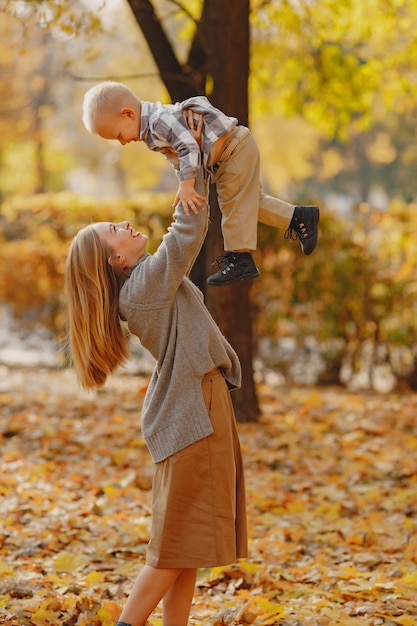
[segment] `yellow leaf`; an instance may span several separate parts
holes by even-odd
[[[405,574],[400,580],[399,578],[399,582],[404,584],[408,586],[415,587],[417,588],[417,570],[416,572]]]
[[[105,577],[103,573],[98,571],[91,571],[86,577],[86,582],[94,584],[95,583],[101,583],[105,581]]]
[[[321,394],[316,391],[312,391],[308,397],[306,399],[306,404],[309,406],[314,408],[321,407],[323,403],[323,399]]]
[[[49,600],[42,603],[42,604],[38,610],[31,618],[31,623],[37,626],[50,626],[56,624],[60,614],[60,611],[54,611],[49,608],[50,604]]]
[[[68,584],[70,577],[62,577],[56,574],[52,573],[51,573],[46,576],[47,580],[55,585],[61,585]]]
[[[370,575],[366,572],[358,571],[355,566],[345,566],[341,571],[339,574],[339,578],[342,579],[348,580],[352,579],[356,579],[360,577],[367,577]]]
[[[297,499],[288,503],[286,506],[288,512],[294,514],[301,513],[305,511],[306,507],[305,503],[300,499]]]
[[[281,617],[285,615],[285,609],[284,605],[274,603],[265,598],[261,597],[256,597],[256,605],[271,616],[277,616]]]
[[[12,567],[2,560],[0,560],[0,576],[3,575],[8,575],[12,573],[13,573],[13,571]]]
[[[104,493],[108,496],[110,497],[114,497],[119,495],[120,489],[112,485],[105,485],[103,488]]]
[[[240,611],[239,616],[243,618],[253,614],[262,615],[262,624],[265,626],[276,623],[276,619],[277,617],[281,618],[287,615],[284,605],[272,602],[265,597],[257,596],[253,596],[249,590],[238,590],[238,596],[241,597],[246,598],[248,601]]]
[[[259,565],[257,563],[253,563],[248,561],[243,561],[239,562],[239,568],[241,571],[245,571],[252,574],[256,573],[259,569]]]
[[[215,567],[211,568],[211,574],[213,578],[217,578],[218,577],[223,573],[224,573],[225,569],[228,569],[224,566],[217,566],[219,567]]]
[[[103,603],[97,613],[97,615],[101,621],[101,626],[114,626],[114,624],[118,619],[121,613],[121,607],[116,603],[111,601],[103,602]]]
[[[76,555],[64,551],[57,555],[54,560],[54,567],[55,571],[61,571],[73,573],[84,568],[88,563],[88,558],[80,554]]]
[[[396,618],[396,623],[401,625],[402,626],[415,626],[415,617],[407,616],[404,615]]]

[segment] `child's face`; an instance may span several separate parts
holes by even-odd
[[[104,114],[97,125],[98,134],[103,138],[108,139],[117,140],[123,145],[124,145],[133,141],[140,141],[139,132],[140,121],[137,115],[133,109],[125,107],[115,114]]]

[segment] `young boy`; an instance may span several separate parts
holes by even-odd
[[[260,160],[257,145],[249,129],[238,124],[237,119],[226,115],[215,107],[203,96],[197,96],[180,103],[166,105],[142,101],[125,85],[111,81],[105,81],[89,89],[84,97],[82,119],[87,130],[104,138],[117,140],[123,145],[132,141],[144,141],[150,150],[162,152],[174,167],[180,182],[174,203],[174,207],[181,201],[186,214],[203,209],[207,200],[196,191],[195,184],[198,169],[202,165],[216,186],[222,218],[222,227],[225,255],[218,259],[219,271],[208,278],[207,283],[214,287],[259,277],[259,272],[250,253],[257,248],[257,221],[286,230],[284,236],[289,239],[299,239],[304,254],[310,255],[316,246],[319,209],[315,206],[295,206],[263,193],[260,183]],[[203,117],[201,148],[188,127],[190,110],[196,122]]]

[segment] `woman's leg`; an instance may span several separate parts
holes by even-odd
[[[187,626],[190,610],[195,588],[197,569],[183,569],[165,595],[163,599],[163,626]]]
[[[161,600],[175,583],[177,579],[183,571],[181,568],[156,568],[145,565],[140,572],[135,582],[119,620],[133,626],[144,626],[146,620]]]

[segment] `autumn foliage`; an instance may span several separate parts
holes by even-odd
[[[119,200],[101,200],[68,192],[55,194],[37,194],[29,197],[15,196],[6,199],[0,209],[0,285],[1,301],[9,304],[15,316],[27,323],[34,322],[43,324],[51,329],[59,336],[63,334],[65,327],[65,302],[63,288],[63,277],[66,254],[71,239],[81,227],[96,221],[131,221],[150,235],[150,250],[159,242],[170,220],[171,210],[166,194],[143,193],[129,199]]]
[[[290,338],[302,359],[304,382],[339,383],[342,366],[351,378],[367,363],[370,388],[378,370],[386,370],[405,386],[417,389],[417,367],[415,347],[417,343],[417,316],[416,303],[417,213],[415,205],[394,201],[386,212],[372,211],[368,204],[362,204],[349,220],[328,210],[321,213],[319,244],[310,258],[302,255],[298,242],[287,243],[277,230],[260,225],[256,259],[261,271],[261,278],[253,283],[251,298],[256,312],[254,327],[257,349],[267,365],[282,372],[288,381],[293,380],[294,355],[282,356],[281,341]],[[9,303],[14,314],[26,323],[40,322],[53,329],[59,339],[65,335],[65,302],[63,290],[63,269],[70,240],[80,227],[92,221],[104,220],[117,221],[127,219],[150,235],[151,251],[158,245],[171,219],[171,194],[144,194],[124,200],[97,200],[66,192],[55,194],[39,194],[29,197],[13,196],[2,203],[0,221],[0,291],[3,302]],[[312,368],[303,366],[316,357],[321,362]],[[315,380],[308,380],[307,369],[315,369]],[[267,355],[259,349],[266,338],[268,348]]]
[[[324,390],[275,388],[263,385],[258,388],[264,416],[260,425],[239,425],[246,470],[249,530],[250,534],[249,559],[238,564],[200,572],[192,610],[190,626],[251,624],[259,626],[414,626],[417,622],[417,528],[416,524],[417,462],[417,395],[354,395],[332,387]],[[148,379],[114,375],[100,393],[88,394],[77,390],[72,372],[4,371],[0,397],[1,417],[0,498],[0,623],[12,626],[113,626],[137,572],[144,562],[146,544],[149,538],[152,464],[140,434],[140,411]],[[161,626],[161,613],[157,609],[148,622],[154,626]]]

